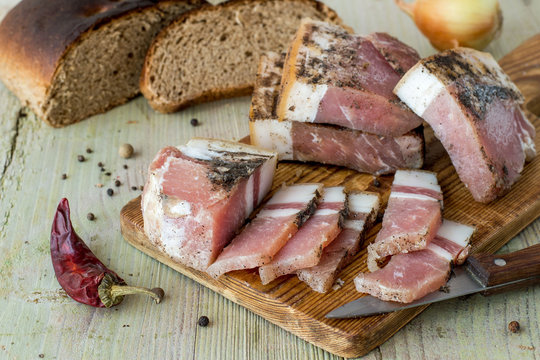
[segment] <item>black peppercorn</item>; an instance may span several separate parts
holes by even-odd
[[[122,183],[118,180],[114,180],[116,181],[114,183],[116,187],[119,187],[121,184]]]
[[[133,191],[137,190],[137,187],[136,186],[132,186],[131,189],[131,190],[135,190]]]
[[[90,154],[94,151],[90,148],[87,148],[86,151],[86,153]]]
[[[201,316],[198,320],[198,325],[202,327],[204,327],[208,326],[209,322],[209,318],[206,316]]]
[[[94,214],[90,212],[90,213],[87,214],[87,219],[91,221],[95,220],[95,216]]]
[[[98,167],[103,168],[104,164],[102,162],[98,162]]]
[[[191,125],[193,126],[197,126],[199,124],[198,119],[194,118],[192,118],[190,122]]]
[[[61,175],[61,179],[63,180],[67,179],[67,173],[66,175],[65,173]]]
[[[106,172],[105,175],[107,176],[111,176],[111,172]]]
[[[128,165],[126,164],[124,164],[123,167],[124,169],[128,169]]]
[[[113,196],[114,192],[114,190],[110,188],[108,189],[107,190],[107,195],[112,196]]]
[[[85,157],[83,155],[79,155],[78,154],[77,159],[79,162],[83,162],[85,161]]]

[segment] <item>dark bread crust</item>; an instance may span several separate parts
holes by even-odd
[[[283,1],[303,3],[311,5],[320,13],[324,16],[324,21],[331,22],[343,26],[347,29],[350,27],[345,26],[335,11],[326,5],[316,0],[232,0],[216,5],[207,4],[185,13],[166,27],[156,36],[149,49],[145,60],[141,76],[140,85],[141,91],[143,95],[148,101],[152,108],[160,112],[167,113],[175,112],[190,106],[202,103],[231,97],[251,95],[254,88],[255,76],[252,82],[237,85],[233,87],[224,87],[207,89],[179,103],[173,103],[161,100],[153,90],[150,83],[150,69],[156,50],[169,35],[169,34],[175,27],[179,26],[200,15],[221,11],[225,8],[235,8],[233,7],[249,4],[255,7],[257,3],[264,3],[272,1]]]
[[[118,19],[134,14],[180,2],[195,4],[207,3],[202,0],[58,0],[23,0],[8,13],[0,24],[0,77],[9,89],[14,92],[25,105],[30,105],[36,113],[52,126],[62,126],[66,124],[56,124],[53,119],[46,118],[39,109],[45,102],[52,83],[67,53],[93,31]],[[124,99],[121,104],[129,99]],[[107,108],[113,107],[116,103]]]
[[[59,0],[23,0],[8,13],[0,25],[0,45],[2,57],[10,58],[33,69],[34,74],[44,80],[51,79],[62,54],[84,33],[89,30],[94,29],[118,17],[135,10],[139,11],[145,8],[154,6],[159,1],[141,0],[126,0],[122,1],[98,0],[73,1]]]
[[[151,106],[156,110],[163,113],[173,113],[192,106],[199,104],[213,101],[223,99],[245,96],[250,96],[252,93],[254,88],[253,84],[244,84],[234,87],[214,88],[200,93],[190,99],[178,104],[166,103],[162,103],[158,101],[151,102]],[[141,84],[141,91],[145,97],[144,92],[144,88]]]

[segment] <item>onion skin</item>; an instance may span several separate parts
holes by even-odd
[[[418,28],[429,40],[433,46],[439,50],[443,50],[461,46],[474,48],[480,50],[484,49],[499,33],[501,28],[503,19],[501,10],[497,0],[418,0],[412,3],[407,3],[402,0],[395,0],[396,4],[413,19]]]

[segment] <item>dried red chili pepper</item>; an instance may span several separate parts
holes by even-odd
[[[70,210],[68,200],[64,198],[59,203],[52,226],[51,235],[51,257],[56,276],[60,284],[70,297],[79,302],[96,307],[110,307],[118,304],[123,300],[124,295],[135,294],[146,294],[154,298],[155,302],[159,303],[165,294],[161,288],[148,289],[139,287],[127,286],[124,280],[113,271],[108,269],[91,251],[73,229],[70,217]]]

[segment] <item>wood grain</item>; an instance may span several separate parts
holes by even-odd
[[[540,282],[540,243],[521,250],[507,254],[497,255],[480,254],[471,256],[467,261],[467,267],[471,272],[480,282],[483,286],[494,286],[526,279],[536,277],[538,282]]]
[[[182,266],[156,250],[145,238],[139,198],[127,203],[121,213],[121,227],[124,238],[137,248],[176,270],[310,342],[340,356],[355,357],[363,355],[382,343],[422,311],[425,307],[411,309],[389,314],[360,319],[332,320],[323,317],[329,311],[362,296],[355,291],[352,279],[360,272],[366,272],[366,245],[373,240],[380,225],[375,227],[369,234],[363,248],[352,263],[341,272],[340,277],[345,283],[341,289],[322,295],[313,291],[294,276],[282,277],[265,286],[261,284],[256,271],[239,271],[228,274],[216,281],[204,273]],[[540,161],[538,157],[526,166],[519,180],[507,195],[487,205],[475,202],[468,191],[460,181],[448,157],[428,130],[426,136],[428,157],[424,168],[436,172],[445,197],[444,217],[478,227],[472,243],[472,253],[482,252],[493,253],[540,215],[540,190],[536,175],[540,173]],[[392,177],[386,176],[380,178],[381,187],[372,186],[373,176],[342,168],[312,164],[280,163],[274,181],[273,190],[285,183],[321,182],[328,186],[343,185],[349,190],[366,190],[379,192],[384,200],[388,198]],[[532,56],[517,56],[509,55],[503,59],[503,66],[519,87],[525,86],[524,95],[529,102],[534,91],[529,91],[529,71],[534,78],[540,62],[540,37],[536,37],[524,44]],[[540,132],[540,120],[529,112],[530,119]],[[536,146],[540,148],[540,141],[537,136]]]

